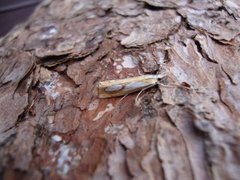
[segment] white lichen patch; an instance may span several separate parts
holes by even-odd
[[[41,68],[40,75],[40,80],[39,87],[45,95],[47,100],[48,104],[51,104],[51,101],[56,99],[62,95],[60,94],[71,93],[72,91],[71,86],[68,84],[64,83],[64,80],[58,73],[50,71],[44,68]]]
[[[48,116],[47,115],[47,119],[49,124],[53,124],[54,122],[54,116],[50,116],[52,115]]]
[[[62,137],[58,135],[54,135],[50,138],[55,142],[61,142],[62,141]]]
[[[182,22],[181,21],[181,17],[180,16],[176,16],[174,20],[178,23]]]
[[[115,66],[115,72],[119,74],[124,68],[129,68],[127,69],[135,68],[137,66],[137,62],[136,61],[133,57],[129,55],[127,55],[123,56],[120,60],[120,58],[115,59],[114,63],[113,64],[114,68]]]
[[[122,70],[123,69],[122,65],[117,65],[116,68],[116,73],[118,73],[119,74]]]
[[[57,171],[59,175],[65,175],[69,172],[70,168],[70,163],[72,159],[72,157],[70,155],[71,148],[69,146],[65,145],[64,145],[60,147],[59,152],[59,156],[57,160]]]
[[[104,114],[113,110],[114,108],[114,107],[111,103],[107,105],[105,109],[105,110],[99,112],[95,118],[94,117],[93,121],[96,121],[103,117]]]
[[[96,99],[94,101],[89,104],[88,109],[90,111],[97,109],[99,105],[99,101],[100,100]]]
[[[123,55],[123,59],[122,66],[125,68],[134,68],[138,65],[137,64],[131,56],[129,56],[125,55],[124,57]]]
[[[157,52],[159,58],[158,59],[157,63],[160,65],[164,63],[165,57],[165,53],[160,51]]]
[[[40,85],[39,85],[42,90],[46,96],[48,103],[48,104],[50,103],[50,99],[56,100],[55,99],[60,96],[60,93],[56,91],[57,83],[59,79],[57,73],[51,73],[50,71],[42,70],[41,68],[40,81]]]
[[[40,40],[45,40],[50,39],[57,35],[58,31],[56,27],[52,25],[48,27],[44,27],[44,29],[40,37]]]
[[[71,169],[78,165],[81,159],[81,156],[77,153],[76,148],[75,148],[70,145],[60,144],[59,148],[56,150],[50,149],[48,154],[52,156],[52,163],[56,164],[56,170],[57,174],[63,177],[67,175]],[[58,141],[60,137],[56,137],[56,134],[55,137]]]
[[[52,82],[48,83],[50,84],[46,84],[42,87],[44,87],[46,91],[45,92],[46,96],[51,97],[51,99],[55,100],[56,98],[60,96],[60,93],[54,90],[56,89],[55,82],[54,81]]]
[[[109,125],[106,127],[105,126],[104,132],[108,134],[116,134],[125,127],[124,126],[123,124],[118,125],[116,124],[111,124]]]

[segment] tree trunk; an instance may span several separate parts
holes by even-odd
[[[240,132],[239,128],[240,116],[240,25],[240,3],[236,0],[142,0],[138,1],[130,0],[45,0],[27,22],[17,27],[1,39],[0,55],[0,159],[1,179],[113,179],[117,180],[134,179],[199,180],[216,179],[240,179]],[[166,74],[156,85],[125,96],[100,99],[97,88],[99,81],[114,80],[148,74],[162,74]]]

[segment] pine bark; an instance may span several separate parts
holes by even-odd
[[[0,40],[0,179],[106,179],[123,180],[127,179],[200,180],[239,179],[240,170],[240,123],[240,35],[240,3],[236,0],[142,0],[138,1],[130,0],[45,0],[38,8],[27,22],[16,27]],[[118,79],[148,74],[160,74],[164,72],[168,75],[159,80],[159,84],[140,93],[135,93],[122,97],[102,99],[98,97],[97,84],[101,81]]]

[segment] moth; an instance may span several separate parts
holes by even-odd
[[[122,96],[139,91],[143,90],[145,88],[151,87],[157,84],[159,79],[160,79],[166,76],[165,72],[161,74],[153,75],[143,75],[135,77],[128,78],[116,80],[110,80],[99,82],[98,86],[99,98],[108,98]]]

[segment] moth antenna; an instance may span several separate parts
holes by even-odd
[[[167,76],[167,73],[165,72],[162,73],[154,75],[157,79],[161,79],[166,76]]]
[[[177,86],[178,85],[167,85],[160,83],[158,83],[158,85],[168,88],[173,88]]]
[[[158,83],[159,85],[164,87],[169,88],[179,87],[184,88],[190,90],[195,90],[192,88],[186,87],[181,85],[173,84],[167,85],[160,83]]]

